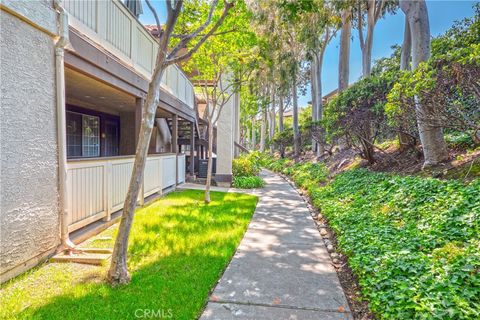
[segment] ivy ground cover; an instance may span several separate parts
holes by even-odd
[[[336,233],[341,250],[349,257],[349,264],[358,278],[364,296],[369,302],[371,310],[381,318],[390,319],[480,319],[480,179],[467,184],[456,181],[445,181],[415,177],[404,177],[370,172],[366,170],[354,170],[339,175],[328,186],[310,189],[311,197]]]
[[[293,164],[288,160],[268,160],[264,164],[271,169],[289,175],[298,185],[307,190],[314,204],[328,221],[331,228],[335,231],[340,249],[348,258],[348,262],[356,276],[362,289],[362,295],[369,303],[371,311],[382,319],[480,319],[480,178],[467,184],[455,180],[445,181],[437,179],[376,173],[363,169],[350,170],[338,175],[329,183],[324,186],[318,186],[326,180],[320,168],[323,164]]]

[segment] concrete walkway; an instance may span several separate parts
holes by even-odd
[[[210,297],[206,308],[201,316],[202,320],[219,319],[223,320],[234,319],[268,320],[297,319],[352,319],[346,299],[322,239],[305,203],[296,190],[278,175],[264,171],[262,175],[267,183],[266,187],[256,192],[260,197],[255,213],[245,235],[228,267]]]

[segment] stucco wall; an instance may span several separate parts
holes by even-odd
[[[26,263],[56,247],[59,242],[59,225],[57,177],[58,169],[57,154],[54,45],[52,37],[29,24],[4,11],[0,11],[1,31],[0,35],[1,65],[0,69],[1,79],[0,143],[0,238],[0,273],[3,278],[17,269],[32,264]],[[28,13],[44,19],[55,17],[46,3],[30,1]],[[44,25],[51,28],[51,20]]]
[[[225,176],[231,176],[232,172],[232,162],[234,154],[234,147],[235,125],[234,119],[235,115],[235,106],[236,94],[234,94],[224,106],[221,111],[217,124],[217,158],[216,175]]]

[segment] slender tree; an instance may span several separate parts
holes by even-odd
[[[374,29],[377,22],[384,14],[385,12],[394,10],[397,2],[389,0],[357,0],[356,6],[357,22],[357,28],[359,37],[359,41],[362,54],[362,65],[363,77],[367,77],[371,75],[372,53],[374,34]],[[364,27],[364,15],[366,15],[367,21]],[[366,35],[364,35],[364,28],[366,27]]]
[[[404,36],[402,45],[401,49],[400,68],[402,70],[407,71],[405,70],[410,70],[411,52],[412,41],[410,29],[410,25],[407,17],[405,17]]]
[[[422,104],[420,98],[415,97],[417,123],[424,156],[424,168],[436,166],[448,159],[448,154],[446,145],[443,134],[443,128],[439,125],[440,121],[435,121],[437,116],[432,106]],[[412,59],[412,70],[416,69],[420,63],[427,60],[430,56],[430,30],[428,13],[426,4],[424,0],[410,1],[404,0],[400,0],[399,4],[408,21],[411,37],[412,49],[411,53]]]
[[[349,83],[349,72],[350,52],[351,30],[351,20],[352,12],[351,8],[348,7],[341,10],[341,32],[340,39],[339,62],[338,92],[340,92],[347,88]]]
[[[148,0],[145,1],[152,12],[156,20],[158,30],[161,30],[158,45],[158,52],[153,73],[150,81],[146,99],[142,111],[142,119],[134,163],[129,186],[125,200],[122,215],[107,277],[108,281],[113,285],[124,284],[130,282],[130,277],[127,265],[127,257],[128,241],[140,187],[142,183],[145,164],[146,160],[156,112],[159,102],[161,80],[165,70],[169,65],[189,59],[218,28],[222,24],[233,4],[224,0],[222,11],[216,22],[212,23],[213,14],[218,8],[218,0],[213,0],[210,6],[209,13],[203,23],[190,33],[183,36],[170,51],[169,47],[172,34],[177,21],[182,12],[183,0],[166,0],[165,4],[167,15],[166,22],[162,28],[156,11]],[[190,49],[186,50],[187,46],[192,40],[196,42]]]
[[[197,55],[184,64],[184,68],[187,72],[194,74],[193,78],[202,92],[207,104],[206,113],[206,119],[208,123],[208,155],[207,176],[205,192],[205,202],[210,203],[210,193],[213,163],[213,129],[217,124],[226,106],[233,102],[233,96],[241,94],[242,84],[248,77],[251,71],[250,64],[254,64],[253,57],[253,49],[256,43],[256,36],[249,28],[250,14],[247,10],[244,2],[237,2],[235,7],[230,11],[229,15],[218,29],[216,36],[209,38],[204,44]],[[186,28],[190,25],[195,23],[198,18],[192,15],[183,19],[181,25]],[[205,3],[202,10],[204,15],[208,14],[208,7]],[[198,9],[203,4],[195,4]]]

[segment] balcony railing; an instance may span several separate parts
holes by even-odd
[[[102,219],[109,221],[111,213],[122,209],[129,184],[135,156],[71,160],[67,162],[67,210],[69,218],[69,231],[71,232],[98,220]],[[165,190],[185,181],[185,155],[165,154],[148,156],[144,173],[144,179],[138,200],[141,204],[145,198],[156,193],[160,194]]]
[[[150,81],[153,70],[158,49],[158,42],[119,0],[64,0],[63,4],[69,15],[69,24],[74,28],[113,54],[126,64],[132,67]],[[170,65],[163,77],[162,86],[173,95],[193,109],[194,105],[194,93],[192,84],[181,70],[175,65]]]

